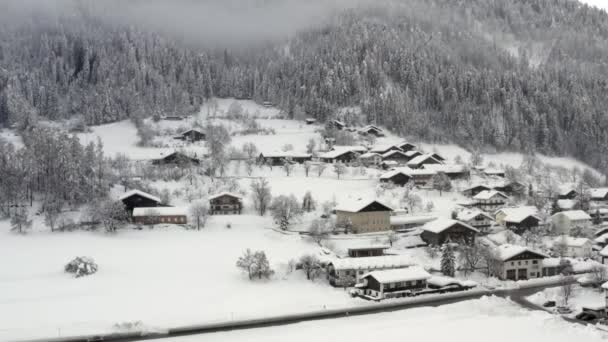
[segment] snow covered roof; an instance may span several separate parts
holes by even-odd
[[[576,192],[576,191],[572,185],[563,185],[558,188],[558,193],[560,196],[564,196],[567,195],[572,192]]]
[[[195,132],[199,133],[204,134],[204,132],[202,130],[194,128],[190,129],[189,129],[180,133],[180,135],[184,135],[189,133],[191,132]]]
[[[369,149],[364,146],[358,145],[335,145],[332,150],[347,150],[363,153],[367,152],[368,150]]]
[[[422,153],[418,151],[414,150],[410,150],[406,152],[405,151],[405,155],[408,157],[412,157],[416,155],[421,155]]]
[[[366,147],[360,146],[335,146],[332,151],[329,151],[320,155],[320,158],[330,158],[328,159],[336,158],[340,156],[350,152],[355,153],[366,153],[367,151]]]
[[[432,275],[427,281],[428,284],[433,286],[440,287],[444,287],[452,285],[457,285],[465,287],[473,287],[477,286],[477,283],[473,281],[467,280],[464,281],[450,277],[446,276],[440,276]]]
[[[608,242],[608,233],[605,233],[594,239],[593,241],[598,244],[607,244]]]
[[[521,206],[523,207],[504,208],[497,210],[496,214],[502,213],[505,215],[504,220],[505,222],[518,223],[522,222],[522,221],[531,216],[538,218],[537,215],[538,211],[536,207],[532,206]]]
[[[567,210],[569,211],[564,211],[556,213],[551,217],[555,217],[559,215],[567,217],[569,220],[574,221],[579,221],[590,220],[591,218],[587,213],[581,210]]]
[[[428,215],[395,215],[390,217],[390,224],[393,225],[419,224],[424,224],[428,222],[436,220],[437,218],[436,216]]]
[[[241,199],[243,197],[239,194],[228,192],[222,192],[213,195],[209,197],[210,200],[218,198],[224,196],[229,196]]]
[[[363,159],[372,158],[378,156],[376,157],[381,157],[381,155],[377,153],[373,152],[368,152],[359,156],[359,158]]]
[[[423,230],[438,234],[448,229],[457,224],[466,227],[466,228],[475,232],[480,232],[468,224],[451,219],[443,218],[438,218],[438,219],[428,222],[422,227]]]
[[[451,164],[425,164],[423,167],[424,169],[431,170],[435,172],[452,173],[462,173],[466,171],[466,169],[464,165]]]
[[[438,163],[442,163],[440,161],[436,159],[430,154],[424,154],[413,158],[413,159],[408,162],[408,165],[418,165],[428,159],[431,159]]]
[[[367,245],[363,245],[347,247],[347,250],[350,251],[369,250],[370,249],[389,249],[390,247],[390,245],[382,244],[372,244],[374,243]]]
[[[601,287],[604,289],[608,290],[608,282],[604,283]]]
[[[187,216],[187,209],[180,207],[139,207],[133,209],[133,217],[158,216]]]
[[[145,192],[138,190],[132,190],[125,193],[119,197],[119,200],[124,200],[132,196],[137,195],[144,197],[159,203],[162,202],[160,198]]]
[[[400,150],[399,146],[387,144],[385,145],[377,145],[371,148],[370,151],[370,152],[383,153],[393,148],[396,148]]]
[[[308,158],[313,156],[311,154],[295,152],[293,151],[271,151],[269,152],[263,152],[260,154],[264,157],[269,158]]]
[[[528,252],[536,254],[541,258],[548,258],[548,256],[540,252],[535,251],[527,247],[516,245],[508,244],[504,244],[496,247],[496,255],[500,261],[506,261],[516,256],[525,252]]]
[[[554,244],[564,243],[569,247],[581,247],[585,245],[586,244],[591,243],[591,240],[590,240],[586,238],[578,238],[570,236],[564,235],[555,238],[553,241]]]
[[[369,205],[375,202],[385,207],[390,211],[394,210],[390,206],[376,199],[366,199],[360,198],[355,200],[347,200],[343,201],[337,206],[335,208],[336,211],[354,212],[358,212],[360,211]]]
[[[456,219],[460,221],[468,222],[469,221],[480,215],[484,216],[485,217],[490,220],[494,220],[495,219],[488,214],[482,211],[478,210],[463,210],[459,212],[458,213]]]
[[[565,199],[561,199],[556,201],[556,203],[559,208],[565,210],[571,210],[575,206],[577,202],[576,200]]]
[[[374,129],[372,130],[377,130],[381,132],[383,131],[382,129],[374,125],[368,125],[361,128],[360,131],[364,132]]]
[[[474,199],[479,200],[488,200],[496,196],[499,196],[508,199],[508,196],[504,194],[501,192],[494,190],[483,190],[473,197]]]
[[[590,195],[592,199],[605,198],[608,194],[608,188],[593,188],[589,190]]]
[[[608,257],[608,246],[607,246],[603,248],[599,253],[602,257],[603,256]]]
[[[468,191],[473,190],[477,188],[483,188],[487,190],[491,190],[491,188],[489,186],[481,184],[477,184],[469,187],[463,190],[464,191]]]
[[[391,150],[387,152],[381,155],[383,156],[381,157],[385,158],[389,157],[395,154],[399,154],[401,155],[408,156],[405,153],[399,150]]]
[[[411,267],[393,269],[389,270],[384,270],[374,271],[364,275],[363,274],[363,278],[368,277],[372,277],[381,283],[390,283],[410,281],[429,279],[432,276],[420,266],[409,266]]]
[[[395,169],[387,172],[383,174],[378,178],[383,179],[389,179],[393,177],[398,174],[403,174],[409,176],[408,172],[402,168],[398,168],[400,169]]]
[[[495,175],[504,174],[505,172],[505,170],[504,169],[492,168],[485,168],[483,172],[487,175]]]
[[[384,256],[350,258],[338,258],[329,262],[335,270],[369,270],[385,268],[407,267],[415,264],[411,258],[401,255],[386,255]]]

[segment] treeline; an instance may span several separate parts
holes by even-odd
[[[435,141],[453,141],[470,147],[572,155],[604,171],[608,170],[608,98],[604,95],[608,87],[608,14],[571,0],[413,0],[406,2],[386,0],[375,4],[339,12],[325,25],[302,32],[288,40],[234,51],[218,48],[203,48],[143,28],[109,24],[83,7],[52,20],[22,21],[4,24],[0,32],[0,124],[17,123],[37,115],[56,120],[82,114],[88,124],[95,124],[123,119],[168,114],[179,115],[194,111],[209,97],[250,97],[260,102],[271,101],[293,117],[308,115],[324,120],[335,115],[337,108],[357,105],[363,114],[344,117],[347,121],[371,122],[384,125],[403,135]]]
[[[0,211],[5,215],[12,215],[25,205],[31,205],[35,199],[41,203],[41,211],[60,211],[66,206],[75,208],[106,196],[109,189],[109,173],[105,162],[101,143],[83,146],[77,137],[58,130],[40,127],[24,132],[23,137],[24,147],[15,149],[14,145],[0,140],[0,199]]]

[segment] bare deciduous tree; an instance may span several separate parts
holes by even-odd
[[[251,182],[251,188],[254,205],[260,216],[264,216],[267,210],[272,198],[271,191],[268,181],[264,178],[260,178]]]

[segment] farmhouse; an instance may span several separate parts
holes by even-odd
[[[407,164],[410,159],[407,155],[407,154],[401,151],[396,150],[392,150],[382,154],[382,157],[383,161],[394,161],[398,163],[399,164]]]
[[[501,184],[493,187],[494,190],[501,192],[504,194],[511,196],[525,193],[526,187],[524,184],[517,182],[505,182]]]
[[[201,161],[193,157],[188,156],[185,154],[177,151],[168,155],[152,161],[153,165],[176,165],[180,166],[187,165],[199,165]]]
[[[362,277],[361,282],[356,285],[357,291],[362,295],[370,298],[376,300],[391,298],[407,297],[416,292],[426,289],[427,285],[426,281],[432,276],[421,267],[417,266],[410,266],[410,267],[388,270],[374,271],[367,274]]]
[[[156,224],[187,224],[187,213],[186,209],[177,207],[138,207],[133,209],[133,222],[137,224],[151,225]]]
[[[409,230],[413,228],[420,227],[427,223],[437,219],[437,216],[427,215],[394,215],[390,217],[390,221],[392,229],[396,231]]]
[[[433,186],[433,177],[437,173],[431,170],[421,169],[412,170],[408,168],[404,168],[404,172],[406,172],[413,180],[415,185],[419,187],[427,188]]]
[[[390,214],[394,210],[390,207],[377,200],[371,200],[360,199],[353,201],[346,201],[342,203],[335,208],[336,214],[336,220],[338,223],[347,222],[350,224],[354,233],[362,233],[382,231],[386,231],[391,229],[390,220]]]
[[[601,202],[603,202],[608,201],[608,188],[594,188],[589,190],[590,196],[592,201]]]
[[[538,228],[541,220],[538,215],[537,207],[531,206],[522,206],[524,207],[506,208],[502,208],[496,212],[495,217],[497,223],[513,231],[518,234],[522,234],[528,230]]]
[[[370,149],[370,152],[381,154],[381,155],[391,151],[399,151],[404,152],[396,145],[377,145]]]
[[[391,247],[388,245],[369,245],[367,246],[363,246],[351,247],[347,248],[348,257],[354,258],[365,257],[372,257],[381,256],[385,255],[385,250]]]
[[[408,151],[404,151],[405,154],[408,158],[409,159],[408,162],[412,160],[414,158],[423,155],[422,153],[416,150],[410,150]]]
[[[138,207],[140,208],[144,207],[148,208],[153,207],[157,207],[162,203],[160,198],[145,192],[138,190],[132,190],[125,193],[118,198],[123,204],[125,206],[125,210],[130,214],[132,214],[134,208]]]
[[[408,142],[402,142],[395,145],[403,151],[405,152],[415,150],[418,148],[415,145]]]
[[[385,135],[383,130],[380,128],[374,125],[369,125],[364,127],[359,130],[359,133],[365,135],[373,135],[379,137],[381,137]]]
[[[588,214],[581,210],[570,210],[566,211],[559,212],[551,216],[552,225],[555,231],[562,234],[568,233],[572,228],[576,227],[585,228],[591,226],[591,218]]]
[[[363,275],[376,270],[383,270],[407,267],[414,264],[410,258],[399,255],[386,255],[384,256],[363,257],[353,258],[340,258],[330,261],[327,265],[327,275],[329,282],[332,286],[351,286],[357,284]]]
[[[577,201],[572,199],[560,199],[556,201],[556,205],[557,207],[560,211],[569,210],[573,210],[577,203]]]
[[[466,179],[470,178],[470,171],[463,165],[457,165],[435,164],[427,164],[423,166],[423,169],[433,171],[437,173],[443,173],[447,175],[451,180],[460,179]]]
[[[456,216],[456,220],[463,222],[483,232],[487,231],[495,222],[493,217],[479,210],[463,210],[458,212]]]
[[[407,166],[413,169],[419,169],[428,164],[439,164],[443,163],[432,156],[433,155],[427,154],[423,154],[425,155],[420,155],[410,160],[407,164]]]
[[[542,277],[543,275],[543,270],[542,261],[549,256],[522,246],[508,244],[504,244],[496,247],[496,256],[499,263],[494,275],[503,280],[524,280]]]
[[[382,155],[374,152],[368,152],[359,156],[359,160],[363,165],[367,167],[380,165],[382,162]]]
[[[305,153],[299,153],[292,151],[277,151],[273,152],[261,153],[258,157],[258,163],[274,166],[278,166],[282,165],[286,162],[297,163],[303,163],[312,160],[312,155]]]
[[[487,211],[492,211],[504,206],[508,200],[508,196],[501,192],[494,190],[486,190],[479,193],[473,197],[474,202],[474,206]]]
[[[561,200],[574,200],[578,196],[578,192],[571,187],[569,186],[564,186],[559,189],[558,195],[558,199]]]
[[[557,237],[553,240],[553,250],[558,254],[563,254],[559,256],[564,256],[574,258],[581,258],[590,257],[592,254],[592,250],[593,244],[591,240],[586,238],[578,238],[565,235]]]
[[[477,185],[470,187],[462,191],[463,195],[467,196],[468,197],[473,197],[483,191],[487,191],[491,190],[491,188],[485,185]]]
[[[353,147],[345,146],[340,147],[336,146],[333,150],[325,153],[319,156],[321,161],[327,163],[350,163],[358,159],[361,153],[361,151]]]
[[[223,192],[209,197],[209,214],[214,215],[241,214],[242,208],[243,208],[242,201],[242,197],[237,194],[227,192]]]
[[[389,171],[383,174],[379,178],[381,182],[385,182],[385,183],[389,182],[399,186],[403,186],[407,184],[411,179],[412,177],[405,171],[398,169],[394,169],[396,170]]]
[[[346,125],[343,121],[337,120],[332,120],[328,122],[328,126],[331,128],[338,130],[341,130],[345,128],[346,126]]]
[[[458,243],[462,242],[469,243],[473,243],[476,235],[479,231],[473,227],[465,223],[451,219],[439,218],[427,223],[422,228],[421,238],[429,245],[442,245],[447,241]]]
[[[205,133],[200,130],[196,129],[190,129],[186,131],[179,134],[178,138],[181,140],[187,140],[185,141],[195,142],[207,139]]]

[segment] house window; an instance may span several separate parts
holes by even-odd
[[[533,259],[532,264],[538,264],[538,260],[534,260]]]

